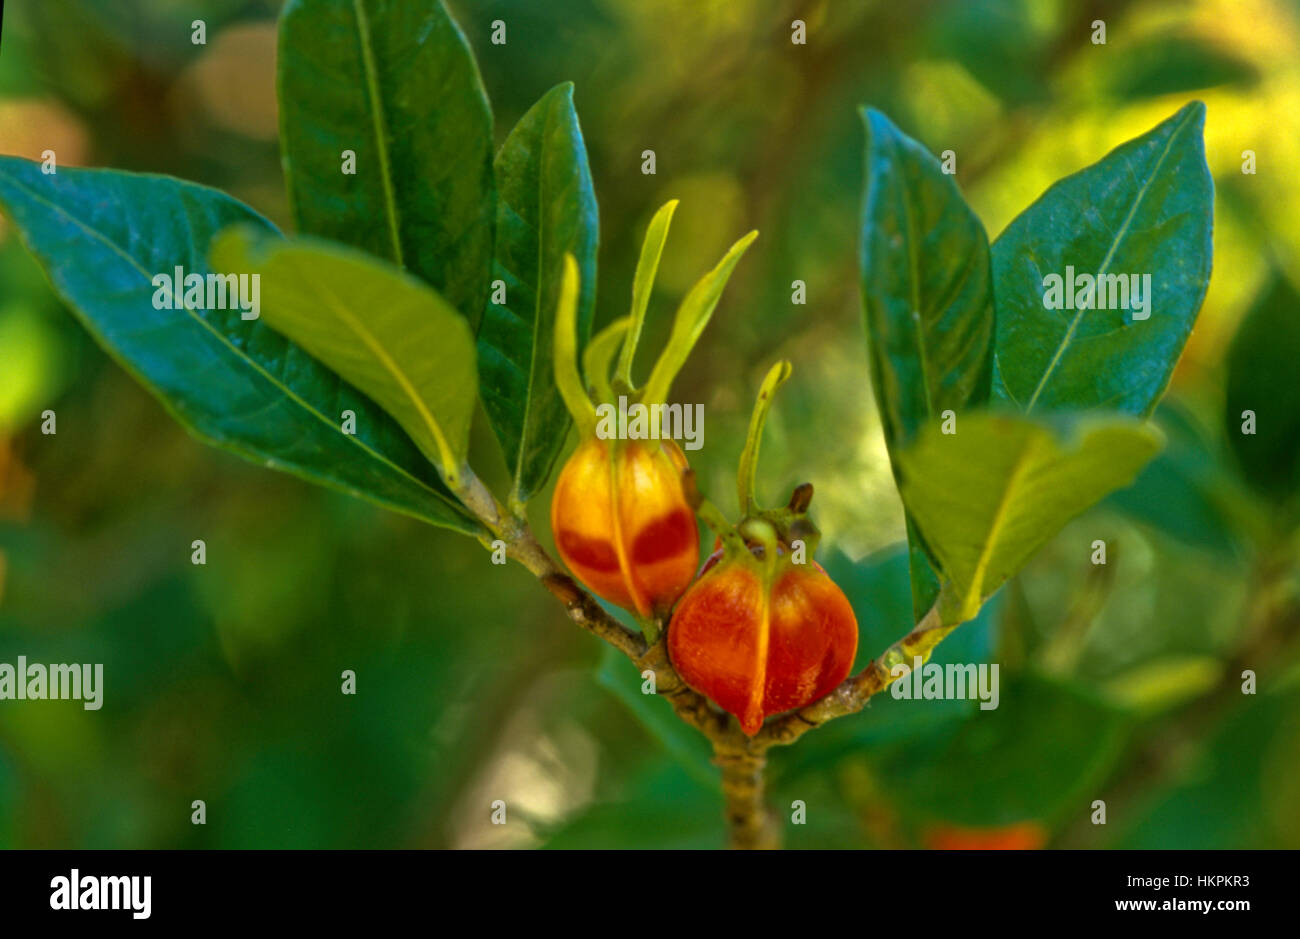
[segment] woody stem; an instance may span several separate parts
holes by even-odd
[[[764,792],[764,776],[766,757],[762,749],[753,747],[746,741],[714,742],[714,763],[721,768],[729,847],[733,849],[775,849],[780,847],[779,831],[765,803]]]

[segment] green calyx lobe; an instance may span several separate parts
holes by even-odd
[[[579,371],[576,344],[578,281],[577,265],[567,255],[555,322],[554,363],[557,385],[583,439],[596,435],[597,420],[596,404],[616,404],[621,396],[630,405],[653,407],[666,403],[669,389],[710,319],[736,265],[758,234],[753,230],[734,244],[717,265],[696,283],[679,304],[669,339],[655,363],[644,387],[637,388],[631,373],[658,267],[677,200],[670,200],[657,211],[648,226],[634,278],[631,313],[609,324],[587,344]]]
[[[760,563],[765,582],[772,583],[778,561],[787,565],[796,561],[794,555],[802,549],[799,562],[814,555],[820,540],[820,533],[808,516],[813,490],[812,483],[803,483],[795,488],[786,506],[775,508],[761,508],[754,497],[754,484],[762,433],[776,391],[790,376],[792,367],[789,361],[781,360],[769,369],[756,400],[738,470],[738,500],[742,515],[740,522],[733,527],[718,509],[690,488],[687,496],[695,504],[697,513],[723,543],[727,560],[749,564]],[[755,558],[756,548],[762,548],[762,554]]]
[[[788,360],[781,360],[770,368],[760,388],[752,413],[745,446],[740,462],[737,481],[738,501],[742,512],[741,531],[747,540],[763,543],[766,531],[772,531],[778,543],[792,551],[801,542],[809,555],[815,553],[821,534],[807,516],[813,494],[812,483],[804,483],[795,488],[786,507],[764,509],[759,506],[754,494],[758,458],[763,430],[776,392],[792,374],[792,366]]]

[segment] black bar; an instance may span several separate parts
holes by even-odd
[[[599,914],[609,929],[647,915],[647,927],[667,916],[678,928],[717,916],[722,923],[761,920],[765,906],[778,907],[819,929],[840,922],[878,928],[910,921],[926,929],[949,922],[955,925],[1119,922],[1185,924],[1193,919],[1231,929],[1253,916],[1279,917],[1295,912],[1295,851],[814,852],[761,853],[313,851],[12,851],[0,853],[0,908],[7,928],[26,922],[145,928],[196,925],[362,925],[398,917],[434,923],[471,916],[485,929],[518,918],[538,929],[550,918],[593,926]],[[142,917],[144,899],[117,882],[120,910],[51,909],[69,895],[74,868],[84,898],[97,901],[102,880],[86,891],[88,878],[116,876],[150,877],[148,918]],[[1154,901],[1154,909],[1119,909],[1132,902]],[[1221,909],[1218,905],[1245,901],[1246,909]],[[1186,908],[1207,901],[1214,906],[1207,911]]]

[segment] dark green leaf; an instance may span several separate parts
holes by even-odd
[[[1077,688],[1029,675],[1012,676],[1001,674],[998,707],[991,710],[972,709],[964,722],[948,731],[947,739],[931,740],[925,748],[899,748],[880,772],[898,805],[917,817],[971,826],[999,826],[1027,820],[1053,821],[1068,813],[1084,816],[1088,809],[1091,789],[1101,781],[1118,756],[1128,727],[1124,714]],[[899,705],[927,709],[947,703],[942,701],[898,701]]]
[[[555,317],[565,252],[574,255],[579,268],[578,347],[583,347],[590,332],[596,285],[597,206],[584,143],[572,99],[573,85],[567,82],[552,89],[522,117],[495,158],[499,195],[495,275],[505,282],[505,303],[489,302],[479,336],[479,367],[482,399],[489,418],[501,442],[514,479],[512,502],[520,505],[544,486],[563,443],[571,420],[555,383],[552,362]]]
[[[470,47],[440,1],[413,3],[392,0],[291,0],[282,15],[278,56],[282,149],[290,199],[300,231],[349,244],[398,264],[431,284],[476,327],[486,301],[490,276],[495,208],[492,167],[493,122],[490,108]],[[343,173],[343,151],[355,153],[355,173]]]
[[[1053,17],[1043,17],[1040,0],[963,0],[934,8],[934,15],[923,18],[928,27],[927,44],[940,57],[954,60],[981,85],[1010,105],[1048,101],[1051,91],[1044,77],[1050,65]]]
[[[1104,83],[1110,93],[1122,99],[1150,98],[1227,85],[1245,89],[1257,84],[1260,74],[1250,62],[1211,42],[1192,35],[1162,35],[1147,39],[1128,47],[1107,66]]]
[[[212,247],[212,260],[217,269],[259,274],[262,282],[263,318],[270,325],[371,397],[393,416],[450,483],[460,474],[467,454],[469,428],[478,394],[473,337],[466,323],[433,288],[366,254],[316,239],[261,239],[255,231],[235,229],[219,235]]]
[[[1149,414],[1165,388],[1198,313],[1210,278],[1213,184],[1206,164],[1203,141],[1204,105],[1195,101],[1149,132],[1118,147],[1099,162],[1056,183],[1005,229],[992,248],[997,314],[995,395],[1014,403],[1027,412],[1037,410],[1106,408],[1133,414]],[[1151,282],[1140,306],[1130,294],[1126,306],[1117,302],[1107,309],[1048,309],[1045,305],[1045,278],[1052,274],[1066,279],[1068,269],[1092,279],[1137,276],[1139,288],[1148,274]],[[1108,281],[1107,294],[1120,291],[1118,283]],[[1146,319],[1131,318],[1144,305]]]
[[[1276,274],[1241,323],[1229,349],[1225,412],[1226,435],[1248,480],[1261,491],[1276,499],[1294,498],[1300,490],[1300,376],[1300,296],[1282,275]],[[1243,433],[1246,410],[1254,413],[1254,433]]]
[[[184,274],[207,274],[209,243],[216,232],[230,224],[245,224],[272,235],[275,230],[252,210],[219,192],[166,177],[61,168],[57,175],[44,175],[36,163],[0,157],[0,200],[55,286],[99,343],[199,438],[250,459],[362,497],[429,522],[476,534],[481,529],[452,499],[409,438],[382,410],[302,351],[257,320],[242,320],[240,309],[155,309],[153,277],[183,268]],[[357,434],[341,433],[343,410],[357,413]]]
[[[860,271],[863,308],[875,388],[887,440],[893,452],[907,443],[922,426],[949,409],[956,411],[987,401],[990,386],[994,317],[989,248],[982,225],[968,207],[952,179],[929,152],[903,134],[881,113],[867,108],[866,186],[861,219]]]
[[[911,592],[913,622],[918,622],[929,610],[937,600],[942,587],[941,575],[935,570],[939,563],[934,560],[911,514],[905,510],[905,528],[907,537],[909,569],[909,580]]]
[[[1243,532],[1238,531],[1235,490],[1240,486],[1229,471],[1220,447],[1207,439],[1192,417],[1165,400],[1156,411],[1155,420],[1168,442],[1166,447],[1139,475],[1131,486],[1114,493],[1106,502],[1182,543],[1189,544],[1232,558],[1239,553]]]
[[[1091,415],[1059,415],[1052,426],[1015,416],[984,413],[960,417],[955,434],[943,434],[938,427],[926,430],[900,456],[901,492],[931,550],[935,553],[952,583],[960,609],[951,611],[965,621],[975,615],[983,602],[1065,523],[1118,487],[1129,484],[1140,468],[1158,452],[1162,438],[1155,429],[1132,418]]]
[[[922,426],[938,419],[946,409],[956,411],[986,402],[990,392],[994,330],[994,314],[989,245],[982,225],[967,205],[953,180],[926,149],[902,133],[879,111],[863,109],[867,133],[864,198],[861,219],[860,270],[863,311],[876,398],[892,460]],[[918,619],[931,605],[938,593],[938,579],[930,557],[909,518],[914,612]]]

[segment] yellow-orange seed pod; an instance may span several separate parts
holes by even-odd
[[[643,388],[637,389],[631,377],[632,366],[658,263],[676,201],[669,202],[656,213],[648,228],[634,279],[631,315],[610,324],[589,342],[582,356],[585,381],[578,368],[577,301],[579,289],[577,261],[566,254],[556,311],[553,353],[555,385],[578,429],[579,444],[561,470],[552,499],[551,524],[558,553],[576,579],[601,598],[636,613],[650,642],[656,640],[660,624],[695,577],[699,561],[699,538],[694,509],[682,486],[688,465],[678,444],[660,436],[660,424],[646,433],[629,424],[598,419],[592,395],[602,408],[612,408],[617,397],[620,415],[628,402],[647,413],[667,402],[668,389],[716,307],[730,273],[758,233],[747,234],[682,298],[670,336]],[[610,368],[616,353],[619,361],[611,381]]]
[[[608,441],[592,437],[581,444],[561,471],[552,500],[551,522],[558,553],[577,579],[600,597],[645,617],[664,617],[695,576],[699,560],[699,540],[694,514],[684,495],[680,479],[688,464],[679,447],[671,441]]]

